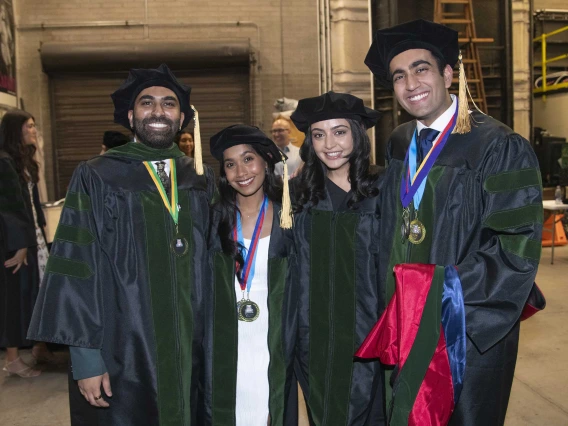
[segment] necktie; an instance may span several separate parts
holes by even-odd
[[[417,166],[419,166],[430,150],[432,148],[433,142],[440,132],[434,129],[428,128],[423,128],[420,132],[418,140],[417,159]]]
[[[168,193],[170,184],[168,175],[165,171],[165,164],[167,164],[163,161],[158,161],[156,164],[158,177],[159,177],[166,192]]]

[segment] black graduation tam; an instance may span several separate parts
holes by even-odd
[[[425,49],[431,51],[434,56],[442,59],[453,68],[458,60],[459,53],[458,32],[443,25],[429,21],[420,19],[377,31],[374,36],[372,44],[365,59],[365,63],[376,77],[378,84],[386,88],[393,88],[389,70],[390,61],[397,55],[407,50],[414,49]]]
[[[103,138],[103,145],[110,149],[123,145],[129,142],[130,139],[127,136],[120,132],[114,131],[105,131]]]
[[[307,133],[312,124],[320,121],[339,118],[346,119],[354,119],[360,121],[367,129],[373,127],[377,122],[381,114],[379,112],[365,106],[360,98],[350,94],[338,93],[331,91],[317,97],[301,99],[298,103],[297,108],[291,116],[292,121],[300,131]]]
[[[180,104],[180,108],[184,115],[184,120],[180,128],[185,128],[193,117],[194,113],[190,106],[190,97],[191,87],[185,85],[178,81],[169,68],[164,63],[156,69],[131,69],[127,79],[111,96],[115,107],[114,116],[114,122],[122,125],[131,131],[130,123],[128,119],[128,111],[133,109],[134,102],[141,91],[149,87],[156,86],[165,87],[173,91],[176,95]]]
[[[227,149],[234,146],[244,144],[250,145],[268,162],[275,164],[281,161],[283,157],[287,158],[278,148],[273,141],[264,134],[258,127],[238,124],[225,128],[210,138],[210,149],[211,153],[219,162],[223,163],[223,152]]]

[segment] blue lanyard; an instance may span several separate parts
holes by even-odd
[[[417,147],[416,136],[417,132],[415,131],[409,148],[408,155],[408,163],[410,174],[410,182],[414,178],[417,168],[416,161],[417,151]],[[414,207],[416,211],[419,209],[420,203],[424,193],[427,179],[423,179],[418,188],[413,196]]]
[[[237,274],[242,290],[245,291],[245,284],[247,293],[250,293],[250,290],[255,272],[255,263],[258,243],[259,241],[266,210],[268,205],[268,198],[265,194],[261,208],[258,215],[251,241],[250,245],[248,250],[244,249],[244,239],[242,233],[242,222],[240,212],[237,210],[236,219],[236,228],[237,240],[243,251],[246,251],[246,257],[244,252],[242,254],[245,259],[242,270],[237,270]]]

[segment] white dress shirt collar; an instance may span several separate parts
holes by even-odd
[[[416,120],[417,126],[416,125],[417,134],[419,134],[422,129],[427,127],[433,129],[437,130],[441,133],[443,131],[452,118],[455,111],[456,106],[457,102],[457,97],[451,93],[452,102],[451,106],[439,117],[429,126],[425,125],[418,120]]]
[[[164,161],[165,163],[164,171],[165,171],[169,178],[170,174],[170,164],[169,159],[165,160],[160,160],[150,161],[150,162],[157,173],[158,168],[157,167],[157,163],[160,161]],[[133,142],[138,143],[135,136],[134,135]]]

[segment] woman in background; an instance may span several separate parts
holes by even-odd
[[[0,126],[0,257],[2,263],[0,267],[0,347],[6,347],[6,358],[3,370],[9,375],[17,375],[21,377],[37,377],[41,371],[26,364],[19,356],[19,348],[33,345],[26,337],[27,331],[41,280],[46,266],[48,253],[43,230],[45,220],[41,207],[37,188],[38,176],[38,163],[32,159],[36,150],[37,136],[34,118],[25,111],[16,110],[5,113]],[[53,355],[43,343],[36,343],[31,351],[37,362],[53,360]]]
[[[193,158],[194,154],[194,142],[193,133],[186,129],[184,129],[177,133],[175,138],[175,142],[179,148],[185,155]]]

